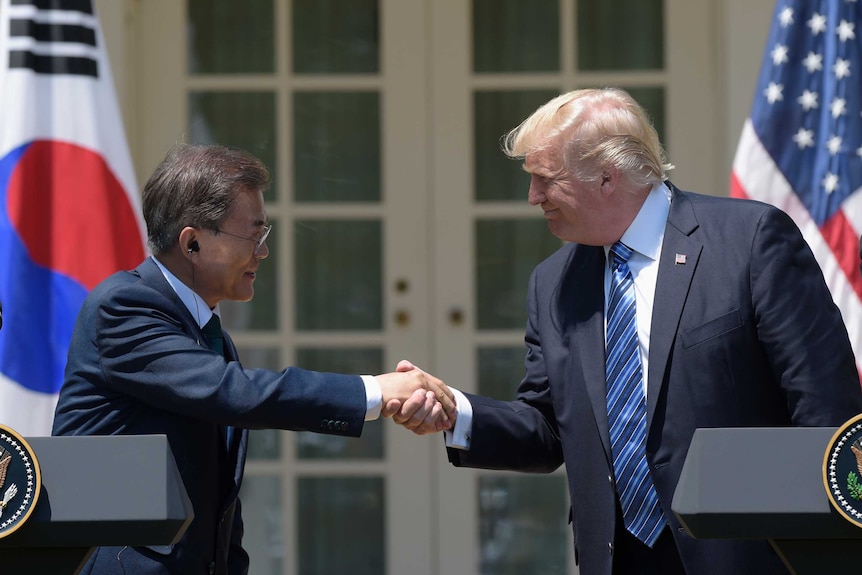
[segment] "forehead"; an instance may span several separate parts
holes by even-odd
[[[242,188],[235,192],[233,202],[231,208],[226,216],[226,219],[237,221],[246,225],[255,226],[261,226],[267,223],[267,218],[264,206],[263,195],[261,191],[247,188]]]
[[[559,172],[559,163],[547,148],[526,154],[523,166],[526,172],[539,175],[549,175]]]

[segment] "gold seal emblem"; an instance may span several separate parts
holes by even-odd
[[[838,429],[828,444],[823,463],[823,479],[828,497],[833,507],[846,519],[857,526],[862,528],[862,413],[849,420]]]
[[[20,435],[8,427],[0,424],[0,538],[6,537],[21,527],[32,513],[41,490],[41,476],[38,462],[32,449]]]

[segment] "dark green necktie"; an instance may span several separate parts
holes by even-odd
[[[224,342],[220,320],[218,315],[214,314],[201,330],[210,348],[223,356],[224,354]]]
[[[211,350],[212,350],[224,356],[224,340],[219,315],[213,314],[211,318],[202,329],[202,332]],[[222,465],[228,465],[229,454],[233,436],[233,428],[229,426],[219,425],[219,431],[222,440],[225,447],[219,451],[219,456],[222,460]],[[219,478],[220,485],[219,490],[223,498],[226,497],[232,483],[224,478]]]

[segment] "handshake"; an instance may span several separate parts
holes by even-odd
[[[453,392],[439,379],[425,372],[408,361],[402,359],[399,363],[395,372],[375,376],[381,387],[383,404],[381,413],[383,417],[391,418],[398,424],[420,435],[452,429],[457,418],[456,401]]]

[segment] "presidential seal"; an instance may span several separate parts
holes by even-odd
[[[824,483],[829,500],[835,509],[846,519],[857,526],[862,528],[862,413],[843,424],[833,436],[829,443],[824,457],[823,474]]]
[[[32,449],[20,435],[8,427],[0,424],[0,538],[6,537],[21,527],[31,515],[39,495],[41,484],[41,476],[38,462]]]

